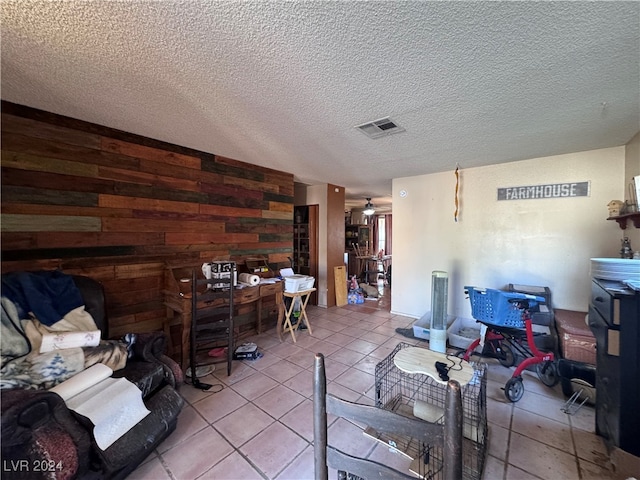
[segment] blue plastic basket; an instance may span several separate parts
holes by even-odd
[[[478,288],[470,286],[466,286],[464,290],[468,293],[471,305],[473,318],[483,323],[499,326],[518,328],[524,328],[523,309],[518,307],[514,300],[528,299],[529,307],[533,307],[540,303],[544,302],[544,298],[532,295],[491,289]]]

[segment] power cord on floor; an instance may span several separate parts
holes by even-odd
[[[196,367],[194,372],[190,366],[186,372],[185,384],[193,386],[193,387],[203,391],[211,391],[211,393],[218,393],[224,389],[224,385],[220,382],[211,384],[200,381],[200,377],[205,377],[211,375],[215,370],[215,365],[208,365]],[[197,372],[199,368],[201,372]],[[210,390],[216,388],[212,391]]]
[[[221,383],[215,383],[211,384],[200,382],[198,378],[194,381],[189,381],[185,379],[185,384],[190,385],[204,392],[218,393],[224,389],[224,385]]]

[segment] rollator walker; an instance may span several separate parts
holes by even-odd
[[[489,356],[496,357],[503,366],[510,367],[516,364],[516,352],[525,358],[516,368],[511,378],[506,382],[504,390],[506,398],[512,402],[518,402],[525,392],[521,373],[533,364],[539,378],[545,386],[553,387],[558,383],[559,379],[553,352],[540,352],[535,345],[533,328],[530,313],[530,309],[545,301],[542,297],[527,294],[503,291],[494,289],[465,286],[465,291],[469,296],[472,309],[472,317],[487,327],[484,337],[484,346],[483,355],[488,351]],[[478,337],[464,352],[463,358],[467,361],[483,339]]]

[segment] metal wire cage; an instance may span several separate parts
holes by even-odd
[[[443,423],[446,387],[426,375],[405,373],[394,365],[395,354],[402,349],[414,346],[406,343],[399,343],[389,356],[378,363],[375,370],[376,406],[410,417],[419,411],[419,417],[434,423]],[[474,364],[475,375],[469,383],[461,387],[463,412],[463,480],[481,480],[487,444],[486,389],[486,364]],[[446,453],[442,448],[422,443],[412,438],[400,435],[392,436],[377,435],[378,440],[383,441],[412,460],[410,471],[419,477],[428,480],[438,480],[443,478],[443,460]],[[375,437],[375,432],[368,432]]]

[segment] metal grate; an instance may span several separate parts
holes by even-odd
[[[373,139],[396,133],[405,132],[404,128],[400,126],[388,117],[386,117],[359,125],[355,127],[361,130],[366,135]]]
[[[417,403],[433,415],[433,423],[443,423],[446,387],[426,375],[405,373],[396,367],[393,360],[397,352],[412,345],[400,342],[390,355],[377,364],[375,372],[376,406],[407,416],[412,416]],[[486,364],[474,364],[475,375],[471,382],[461,388],[463,413],[463,480],[481,480],[487,444],[486,387]],[[382,435],[377,435],[377,439],[389,444],[405,455],[412,459],[411,471],[421,478],[435,480],[443,478],[443,460],[445,453],[442,448],[420,443],[414,439],[397,435],[392,438],[386,438]],[[372,436],[376,436],[375,432],[369,432]]]

